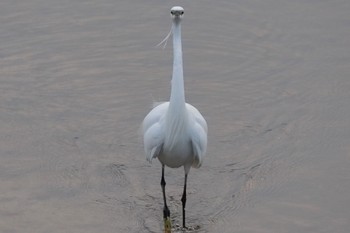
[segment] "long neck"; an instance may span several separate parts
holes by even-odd
[[[182,49],[181,36],[181,27],[180,20],[173,19],[173,24],[173,69],[171,87],[170,106],[173,107],[177,108],[177,111],[179,110],[178,108],[184,108],[185,104],[184,82],[183,73]]]
[[[171,148],[176,144],[178,140],[185,140],[184,133],[186,129],[187,123],[187,114],[185,102],[184,86],[183,71],[182,54],[181,35],[181,28],[179,20],[173,19],[173,59],[173,69],[171,87],[171,93],[170,97],[169,106],[167,113],[166,122],[167,120],[166,128],[167,132],[165,140],[166,147]]]

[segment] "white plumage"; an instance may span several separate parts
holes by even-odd
[[[185,102],[185,109],[177,109],[178,113],[170,113],[169,108],[170,102],[164,102],[153,108],[151,112],[146,116],[143,122],[144,142],[144,146],[146,158],[150,163],[153,158],[158,158],[162,163],[169,167],[174,168],[185,166],[188,172],[191,166],[198,168],[202,164],[203,158],[206,152],[207,142],[207,125],[205,120],[198,110],[193,106]],[[183,117],[176,117],[176,115],[181,116]]]
[[[171,12],[173,19],[172,29],[173,41],[173,71],[172,76],[170,101],[159,104],[152,109],[144,119],[143,124],[144,148],[147,160],[150,162],[157,157],[162,164],[162,178],[161,182],[164,201],[164,215],[165,229],[169,228],[170,222],[170,212],[166,204],[164,170],[164,165],[175,169],[184,165],[185,175],[184,189],[182,198],[183,210],[183,227],[185,227],[185,215],[186,193],[187,175],[191,167],[197,168],[201,166],[204,157],[206,153],[207,143],[207,123],[199,111],[193,106],[185,102],[182,55],[181,32],[181,21],[184,11],[182,7],[172,7]]]

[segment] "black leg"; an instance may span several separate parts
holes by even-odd
[[[161,184],[163,195],[164,204],[163,213],[163,218],[166,219],[169,217],[170,217],[170,212],[167,205],[166,200],[165,188],[166,184],[164,177],[164,165],[162,165],[162,173]]]
[[[186,228],[185,223],[185,212],[186,198],[186,194],[187,178],[187,174],[185,174],[185,178],[184,185],[183,194],[181,199],[182,203],[183,220],[183,228]]]

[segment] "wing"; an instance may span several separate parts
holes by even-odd
[[[195,122],[197,122],[204,130],[206,134],[208,130],[206,121],[199,111],[193,106],[190,104],[186,103],[186,106],[188,111],[193,118],[194,118]]]
[[[164,140],[164,134],[161,125],[158,123],[154,123],[144,134],[144,148],[146,156],[147,161],[151,162],[153,158],[156,158],[159,154],[162,149],[163,144]]]
[[[169,105],[169,102],[164,102],[154,107],[147,115],[144,119],[142,126],[143,128],[143,133],[145,133],[151,126],[157,122],[160,122],[161,119],[164,118],[164,117]]]
[[[151,162],[153,158],[157,157],[162,149],[164,141],[164,129],[162,126],[164,121],[164,117],[168,107],[169,103],[165,102],[153,108],[150,112],[145,118],[143,122],[143,130],[144,148],[146,156],[147,161]]]
[[[190,133],[192,145],[194,156],[194,161],[192,165],[192,167],[199,168],[201,165],[204,157],[206,153],[207,145],[207,124],[205,120],[198,110],[190,104],[186,104],[189,112],[191,116],[191,120],[194,122],[191,126]]]

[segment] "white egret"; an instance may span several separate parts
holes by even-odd
[[[172,75],[170,101],[158,105],[152,109],[144,119],[143,124],[144,148],[147,160],[151,162],[153,158],[158,158],[162,165],[162,172],[161,185],[163,194],[164,206],[164,211],[163,209],[165,228],[170,228],[170,212],[166,203],[164,171],[164,167],[177,168],[183,166],[185,172],[183,194],[181,199],[182,203],[183,221],[183,227],[186,228],[185,221],[186,190],[187,182],[187,177],[191,167],[199,168],[201,165],[206,152],[207,144],[207,123],[199,111],[191,105],[185,102],[182,54],[181,29],[181,21],[185,10],[179,6],[171,7],[172,23],[173,49],[173,70]]]

